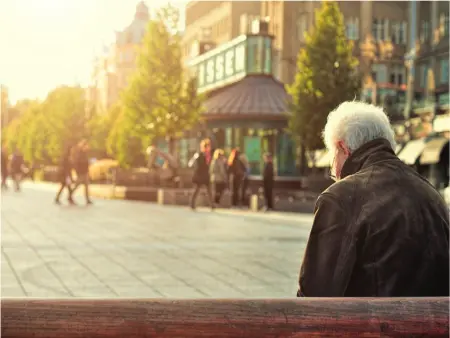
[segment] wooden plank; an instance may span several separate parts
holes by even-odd
[[[346,299],[278,299],[264,300],[260,299],[224,300],[205,299],[201,300],[175,300],[159,299],[143,300],[117,299],[113,300],[89,299],[80,300],[2,299],[1,320],[1,336],[20,338],[36,337],[40,338],[102,337],[243,337],[252,338],[275,337],[302,337],[325,336],[350,337],[411,336],[424,335],[436,337],[449,337],[449,298],[444,298]]]

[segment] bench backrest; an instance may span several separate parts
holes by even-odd
[[[249,338],[333,336],[344,337],[416,336],[423,335],[438,337],[449,337],[449,298],[442,298],[350,299],[257,299],[227,300],[204,299],[200,300],[136,299],[99,300],[2,299],[1,317],[1,337],[23,338],[28,337],[66,338],[77,337],[245,337]]]

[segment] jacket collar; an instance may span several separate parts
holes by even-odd
[[[341,179],[345,178],[345,177],[356,173],[361,170],[374,164],[381,161],[397,158],[392,148],[390,142],[383,138],[379,138],[374,140],[373,140],[366,143],[352,153],[345,162],[342,169],[341,174]]]

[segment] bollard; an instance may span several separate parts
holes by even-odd
[[[252,194],[254,195],[251,195],[250,203],[250,207],[251,211],[257,211],[259,210],[258,203],[258,195],[256,194]]]
[[[164,193],[163,189],[158,189],[157,192],[157,204],[162,205],[164,204]]]

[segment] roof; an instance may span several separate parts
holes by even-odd
[[[275,79],[271,76],[263,75],[249,75],[238,82],[214,91],[209,94],[205,103],[206,109],[205,115],[240,115],[245,116],[264,115],[268,117],[272,117],[277,116],[281,117],[285,115],[288,110],[287,105],[289,96],[286,92],[283,84]]]

